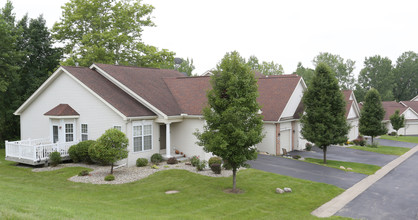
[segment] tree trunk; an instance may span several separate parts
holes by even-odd
[[[111,165],[111,173],[109,174],[113,174],[113,162]]]
[[[235,168],[233,168],[233,190],[231,191],[236,192],[236,173],[237,169]]]
[[[374,142],[373,141],[373,137],[375,136],[371,136],[372,140],[372,145]]]
[[[324,146],[323,149],[323,159],[325,161],[323,161],[325,165],[327,163],[326,158],[327,146]]]

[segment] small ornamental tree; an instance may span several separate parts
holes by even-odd
[[[405,126],[405,120],[404,115],[400,115],[400,114],[399,110],[396,110],[394,114],[390,116],[390,119],[393,129],[396,130],[396,134],[398,135],[398,130],[403,127]]]
[[[256,79],[252,70],[245,62],[238,52],[232,52],[226,54],[220,63],[218,64],[217,69],[211,77],[211,81],[212,89],[207,93],[208,101],[208,106],[203,109],[203,114],[207,124],[202,133],[198,131],[194,133],[200,141],[196,142],[207,152],[211,152],[215,155],[220,157],[229,164],[233,172],[233,187],[232,192],[239,192],[236,188],[236,172],[239,167],[245,166],[246,161],[256,159],[257,155],[256,150],[253,146],[261,141],[263,137],[262,131],[263,127],[262,116],[258,114],[260,107],[256,100],[258,96],[258,87]]]
[[[113,167],[114,163],[120,160],[128,157],[128,149],[127,151],[128,140],[124,133],[116,129],[112,128],[105,131],[105,132],[97,141],[94,145],[89,148],[89,156],[95,161],[105,164],[111,164],[111,169],[110,173],[113,174]]]
[[[384,118],[385,112],[382,105],[379,93],[376,89],[372,88],[367,92],[363,106],[361,110],[359,122],[359,132],[364,135],[372,136],[372,145],[373,143],[374,137],[379,135],[386,134],[387,130],[382,122]]]
[[[324,163],[326,163],[326,157],[327,147],[333,144],[338,144],[346,141],[349,128],[345,116],[345,112],[346,104],[336,78],[331,69],[325,63],[319,63],[316,68],[314,75],[311,81],[310,86],[304,94],[302,101],[305,107],[305,114],[302,115],[301,122],[303,127],[301,132],[304,138],[310,142],[311,142],[323,150],[323,155]]]

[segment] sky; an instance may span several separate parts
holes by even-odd
[[[196,68],[193,74],[201,74],[208,70],[215,68],[217,64],[227,52],[238,51],[245,59],[254,54],[261,61],[273,61],[283,66],[286,74],[292,74],[296,69],[299,61],[306,67],[313,68],[312,59],[321,52],[327,52],[340,55],[343,59],[350,59],[356,61],[356,75],[361,70],[365,58],[376,55],[390,58],[394,64],[397,58],[404,52],[409,51],[418,52],[418,1],[414,0],[379,1],[375,0],[294,0],[290,1],[270,0],[259,0],[255,1],[239,0],[143,0],[143,3],[150,4],[155,7],[152,16],[156,27],[145,27],[142,38],[145,43],[176,52],[177,57],[192,58]],[[11,0],[15,8],[14,12],[19,20],[26,12],[32,19],[43,13],[48,27],[52,27],[55,22],[59,21],[61,14],[61,6],[69,0]],[[6,0],[0,0],[2,8]]]

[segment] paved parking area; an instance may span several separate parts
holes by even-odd
[[[388,146],[401,147],[412,148],[416,146],[417,145],[416,143],[412,143],[396,141],[383,139],[377,139],[374,141],[376,141],[380,144],[378,145]],[[371,144],[371,140],[370,138],[367,140],[369,144],[370,142]]]
[[[337,186],[341,188],[346,189],[352,186],[359,181],[368,175],[358,173],[348,172],[339,169],[331,168],[319,165],[296,160],[285,158],[278,156],[262,155],[258,155],[257,160],[252,161],[248,161],[252,168],[288,176],[319,182],[331,184]]]

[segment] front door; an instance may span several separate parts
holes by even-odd
[[[160,125],[160,139],[159,137],[160,143],[160,150],[165,150],[166,148],[166,125],[164,124],[162,125]]]
[[[58,127],[57,125],[53,125],[53,143],[57,143],[59,140]]]

